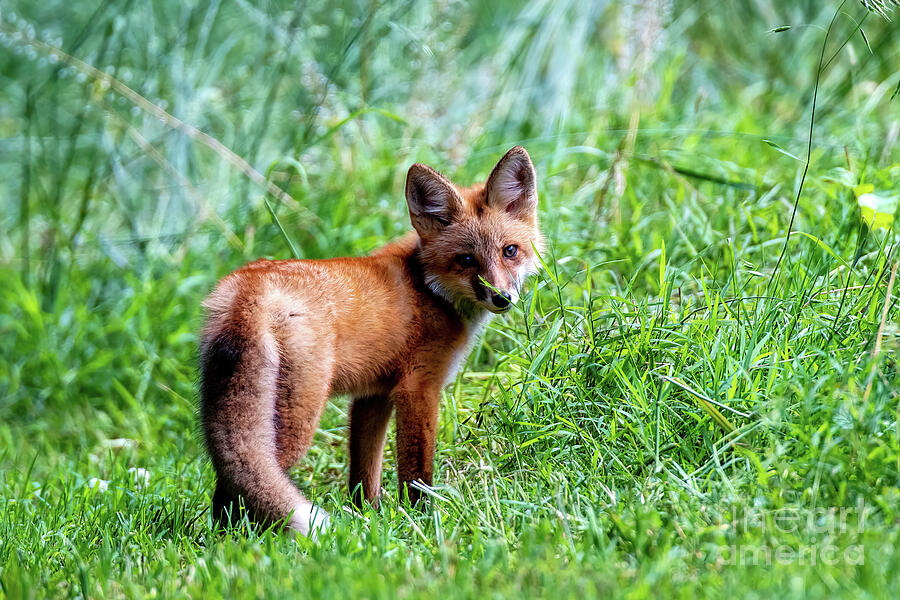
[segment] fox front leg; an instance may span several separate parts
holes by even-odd
[[[400,498],[407,497],[412,505],[416,504],[420,498],[421,492],[409,484],[415,481],[431,486],[433,479],[433,460],[435,448],[441,385],[436,382],[412,381],[400,386],[395,393],[397,444],[398,477]]]
[[[389,398],[376,395],[356,398],[351,404],[349,420],[350,438],[350,468],[349,485],[353,503],[359,508],[363,507],[365,501],[377,507],[381,489],[381,480],[383,452],[388,425],[393,409],[393,404]]]

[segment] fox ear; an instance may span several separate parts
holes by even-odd
[[[515,146],[504,155],[494,168],[489,177],[486,186],[486,200],[488,205],[512,214],[521,219],[533,220],[537,208],[536,173],[532,162],[526,150],[520,146]]]
[[[416,163],[410,167],[407,177],[405,193],[412,223],[415,229],[422,235],[436,232],[450,224],[457,214],[460,207],[458,195],[450,181],[439,173],[429,167],[422,164]]]

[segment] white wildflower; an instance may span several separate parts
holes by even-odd
[[[89,489],[96,490],[100,492],[104,492],[108,490],[109,482],[105,480],[97,478],[90,478],[87,482],[87,486]]]
[[[111,439],[103,440],[102,444],[104,447],[116,449],[123,448],[129,448],[137,446],[137,441],[132,439],[124,438],[113,438]]]
[[[150,472],[144,468],[131,467],[127,470],[131,474],[133,482],[134,482],[137,488],[142,488],[149,484],[150,478]]]

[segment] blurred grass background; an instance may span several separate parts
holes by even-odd
[[[900,501],[895,250],[900,111],[900,38],[896,24],[855,2],[666,0],[489,2],[193,2],[113,0],[34,3],[4,0],[0,12],[0,595],[45,596],[444,595],[448,597],[642,595],[718,596],[735,588],[750,596],[890,597],[898,589],[897,508]],[[409,164],[428,162],[461,184],[484,178],[504,150],[525,145],[538,166],[543,230],[550,243],[545,269],[519,312],[495,322],[445,397],[433,506],[412,512],[395,501],[391,447],[387,451],[385,508],[362,519],[348,516],[319,544],[250,531],[217,533],[205,513],[213,478],[194,427],[197,332],[203,319],[199,303],[218,278],[252,258],[292,256],[275,216],[301,257],[366,253],[409,229],[402,188]],[[293,474],[305,492],[335,514],[346,501],[345,400],[330,406],[314,449]],[[785,548],[817,555],[786,560],[740,559],[740,551]],[[813,95],[818,86],[809,167],[789,238],[785,239],[807,158]],[[795,529],[772,526],[782,511],[798,516]],[[880,228],[859,207],[872,199]],[[834,548],[838,561],[821,560],[822,548]]]

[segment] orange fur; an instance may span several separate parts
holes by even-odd
[[[255,261],[223,278],[204,303],[209,313],[201,344],[201,422],[218,481],[213,501],[217,517],[227,517],[241,498],[254,519],[264,522],[286,521],[288,527],[313,536],[328,520],[303,497],[287,476],[287,469],[306,454],[329,396],[347,394],[354,396],[350,411],[350,487],[356,501],[376,502],[380,493],[382,454],[389,418],[396,410],[398,476],[403,494],[416,503],[420,493],[408,484],[414,481],[431,484],[440,391],[463,359],[490,312],[502,312],[517,300],[524,278],[535,271],[534,247],[540,248],[534,168],[525,149],[516,146],[502,158],[485,184],[460,189],[424,164],[411,166],[405,191],[415,231],[365,257],[318,260]]]

